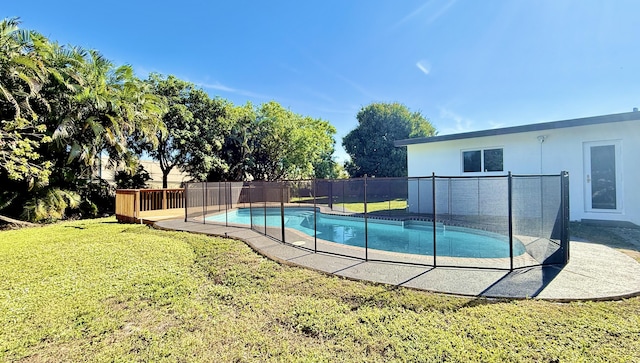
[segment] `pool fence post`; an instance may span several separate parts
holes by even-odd
[[[418,178],[417,181],[417,200],[418,207],[417,209],[419,215],[421,212],[420,191],[420,178]]]
[[[204,208],[205,212],[203,220],[203,223],[206,224],[206,217],[208,213],[209,195],[209,187],[208,182],[205,182],[205,196],[204,201],[205,199],[205,204]]]
[[[218,184],[218,198],[217,202],[218,206],[218,210],[220,213],[221,209],[221,181],[219,181]]]
[[[228,226],[228,215],[229,207],[228,209],[231,190],[231,183],[225,182],[223,183],[225,191],[224,196],[225,194],[225,226],[229,227]],[[227,184],[229,184],[229,193],[227,196]]]
[[[508,173],[508,225],[509,241],[510,263],[510,271],[513,271],[514,267],[514,263],[513,238],[513,214],[512,210],[513,202],[512,189],[513,183],[512,185],[513,176],[511,170]]]
[[[184,200],[185,216],[184,221],[186,224],[188,217],[188,206],[189,202],[188,197],[188,188],[190,183],[186,183],[185,186],[183,196]]]
[[[263,181],[262,184],[262,197],[263,201],[264,221],[264,234],[267,235],[267,187],[265,184],[269,182]]]
[[[569,199],[570,195],[569,190],[569,175],[568,171],[563,171],[561,174],[561,197],[562,219],[562,229],[561,244],[563,248],[564,258],[564,264],[568,263],[570,258],[569,243],[570,235],[569,226],[570,210]]]
[[[313,178],[313,189],[314,217],[314,253],[317,253],[317,208],[316,204],[317,202],[316,197],[317,193],[316,188],[317,179]],[[332,183],[330,183],[328,188],[332,188]]]
[[[345,203],[346,205],[345,196],[345,186],[347,182],[343,180],[341,183],[342,185],[342,212],[345,213]]]
[[[367,176],[365,173],[364,178],[364,213],[365,235],[365,261],[368,261],[368,234],[367,213]]]
[[[435,172],[432,172],[432,202],[433,224],[433,265],[435,268],[437,264],[436,261],[436,254],[437,256],[436,249],[436,229],[437,225],[436,220],[436,181]]]
[[[203,185],[202,192],[202,200],[203,206],[202,204],[203,218],[203,224],[205,224],[206,214],[206,182],[202,182],[202,187]]]
[[[392,180],[394,179],[387,179],[387,190],[388,196],[387,194],[388,200],[388,213],[390,216],[391,210],[391,188]]]
[[[253,225],[252,206],[252,191],[251,193],[252,186],[252,182],[247,182],[248,190],[249,207],[250,217],[250,227],[253,231]],[[244,182],[243,184],[243,189],[244,187]]]
[[[285,243],[285,228],[284,207],[284,189],[286,184],[283,180],[283,182],[281,182],[281,186],[280,191],[281,191],[280,196],[281,218],[281,232],[282,242]]]

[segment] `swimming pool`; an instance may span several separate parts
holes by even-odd
[[[367,225],[368,248],[403,253],[426,255],[433,255],[433,222],[412,220],[398,221],[380,220],[368,218]],[[468,228],[437,224],[436,229],[436,251],[438,256],[485,258],[508,258],[510,254],[508,237],[499,234]],[[315,213],[310,208],[286,208],[284,212],[285,228],[291,228],[314,237],[314,215],[316,219],[317,238],[333,242],[365,248],[365,224],[363,218]],[[265,226],[265,208],[240,208],[205,218],[207,221],[247,225],[251,225],[252,217],[254,226]],[[266,208],[266,227],[281,227],[281,208]],[[521,242],[514,239],[514,257],[524,253],[525,249]]]

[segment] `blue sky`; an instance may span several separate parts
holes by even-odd
[[[400,102],[428,118],[441,134],[445,134],[630,111],[640,105],[640,1],[550,0],[498,0],[486,1],[464,0],[399,1],[363,0],[284,1],[135,1],[32,1],[27,2],[7,1],[0,6],[1,17],[21,17],[23,28],[37,30],[57,42],[97,49],[117,65],[130,64],[143,79],[150,72],[170,74],[199,85],[212,96],[219,96],[238,104],[276,101],[295,112],[330,121],[337,129],[337,159],[344,160],[346,155],[340,146],[342,137],[357,125],[356,114],[360,108],[374,102]]]

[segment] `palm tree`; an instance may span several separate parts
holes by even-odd
[[[37,115],[34,109],[35,104],[47,105],[40,93],[43,85],[46,81],[48,75],[41,58],[33,50],[32,38],[36,33],[18,29],[19,21],[15,18],[0,21],[0,122],[0,172],[12,180],[29,180],[36,177],[46,180],[49,174],[48,163],[37,163],[40,156],[37,150],[39,144],[43,139],[44,126],[38,124]]]
[[[0,208],[13,208],[27,206],[29,219],[58,215],[69,206],[74,206],[75,191],[79,191],[92,177],[93,163],[102,152],[107,152],[114,162],[131,161],[134,157],[128,146],[134,139],[143,139],[147,142],[158,143],[156,134],[164,132],[161,118],[165,108],[162,99],[154,95],[148,85],[135,77],[130,66],[115,67],[97,51],[61,46],[34,32],[19,29],[18,19],[5,19],[0,24],[0,183],[7,189],[0,196]]]
[[[80,177],[90,178],[95,162],[103,152],[108,154],[113,164],[124,163],[135,167],[134,156],[130,150],[130,143],[136,140],[157,144],[157,133],[161,134],[165,132],[161,118],[165,108],[163,100],[154,94],[149,85],[135,77],[130,66],[114,68],[113,64],[95,50],[85,51],[78,48],[66,53],[71,70],[63,76],[77,81],[76,89],[64,103],[53,124],[51,135],[56,142],[55,149],[64,160],[58,160],[59,166],[73,164],[80,169]]]
[[[54,184],[61,186],[73,185],[75,190],[80,191],[84,198],[84,203],[92,205],[89,196],[94,188],[94,173],[96,161],[105,153],[109,156],[111,167],[117,165],[126,169],[136,170],[137,158],[131,150],[131,143],[140,140],[157,145],[157,135],[165,132],[162,117],[165,107],[162,99],[154,94],[148,85],[134,76],[132,68],[128,65],[114,68],[113,64],[95,50],[86,51],[76,48],[66,54],[66,64],[63,56],[62,63],[69,65],[69,69],[63,76],[77,81],[74,91],[68,99],[61,100],[61,107],[53,124],[51,136],[57,142],[52,145],[51,155],[56,155],[56,174]]]

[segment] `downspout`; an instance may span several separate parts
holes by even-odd
[[[547,137],[547,135],[541,135],[537,137],[537,138],[540,144],[540,171],[539,171],[542,176],[543,173],[543,145]]]
[[[544,217],[543,197],[544,193],[543,173],[543,145],[548,135],[541,135],[537,137],[540,144],[540,219],[541,221],[539,235],[542,235],[543,231]]]

